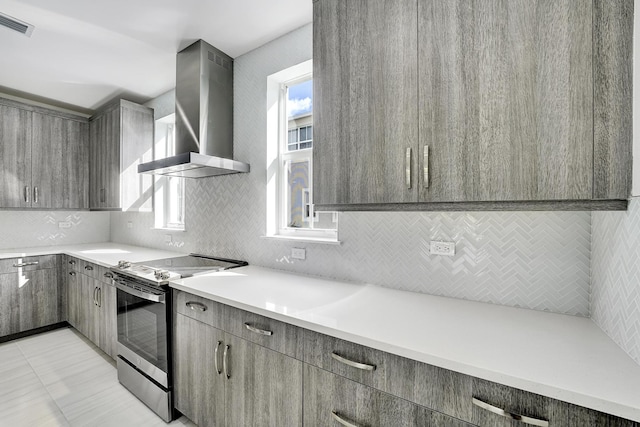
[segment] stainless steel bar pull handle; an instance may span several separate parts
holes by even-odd
[[[333,419],[342,425],[349,427],[362,427],[358,424],[356,424],[346,419],[339,415],[336,411],[332,411],[332,415]]]
[[[215,368],[218,374],[220,375],[222,372],[222,371],[219,367],[219,354],[218,356],[220,346],[222,345],[222,341],[217,341],[217,344],[214,353],[215,364]]]
[[[228,355],[230,347],[229,345],[226,345],[224,350],[223,357],[223,368],[227,379],[230,379],[231,375],[230,376],[231,373],[229,367],[228,359]]]
[[[268,330],[263,330],[250,325],[249,323],[244,323],[245,326],[248,330],[258,334],[268,336],[272,336],[273,334],[273,332]]]
[[[201,303],[197,302],[190,301],[185,303],[185,305],[194,311],[199,311],[203,312],[207,310],[207,306]]]
[[[38,203],[39,196],[38,187],[36,186],[34,186],[34,203]]]
[[[376,365],[372,365],[358,362],[345,358],[339,355],[332,351],[331,356],[332,358],[342,363],[355,368],[368,371],[373,371],[376,369]]]
[[[29,186],[25,186],[24,189],[24,199],[25,203],[29,203],[30,201],[30,188]]]
[[[407,189],[411,189],[411,161],[412,151],[411,147],[406,149],[405,160],[405,182]]]
[[[98,307],[102,307],[102,289],[100,286],[98,289]]]
[[[14,263],[13,266],[18,268],[28,266],[37,265],[40,263],[37,261],[30,261],[32,262]]]
[[[425,144],[423,151],[423,175],[424,187],[427,188],[429,187],[429,146]]]
[[[94,287],[93,300],[95,306],[99,305],[98,304],[97,299],[97,294],[98,288],[96,287]]]
[[[489,411],[493,413],[504,417],[509,419],[518,421],[527,424],[542,427],[548,427],[550,423],[546,420],[538,419],[525,416],[508,412],[501,408],[496,407],[478,399],[474,398],[472,400],[473,404],[481,408]]]
[[[100,190],[100,203],[105,203],[106,197],[106,192],[104,188],[103,188],[101,189]]]

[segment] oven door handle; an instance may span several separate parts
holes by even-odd
[[[118,282],[115,282],[116,288],[124,292],[149,301],[165,304],[165,294],[160,295],[152,294],[141,291],[122,284]]]

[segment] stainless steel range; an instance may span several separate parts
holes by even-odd
[[[118,348],[117,368],[119,381],[136,396],[167,422],[173,419],[172,385],[171,335],[172,331],[171,294],[168,284],[171,280],[248,265],[243,261],[215,258],[197,254],[140,263],[120,261],[118,265],[112,268],[114,283],[117,289],[117,314]]]

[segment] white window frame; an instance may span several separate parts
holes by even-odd
[[[154,183],[155,187],[154,196],[154,211],[155,223],[154,228],[166,230],[179,231],[185,231],[185,184],[184,179],[165,176],[156,176]],[[175,147],[174,135],[175,123],[175,114],[172,114],[156,120],[164,125],[164,133],[158,141],[157,135],[156,140],[154,153],[156,159],[163,158],[174,155]],[[172,222],[169,221],[171,208],[176,206],[177,203],[182,221]],[[172,194],[170,183],[172,179],[178,180],[179,185],[177,194]]]
[[[287,87],[307,80],[312,79],[312,64],[310,60],[268,77],[268,116],[267,191],[267,237],[334,243],[338,243],[337,215],[331,216],[336,224],[336,229],[324,229],[289,227],[287,223],[289,218],[287,162],[292,161],[309,160],[309,183],[312,188],[313,174],[313,163],[312,148],[308,148],[291,151],[287,151],[288,141],[288,120],[286,112]],[[307,199],[303,193],[303,221],[312,225],[316,222],[313,205],[306,202],[311,194],[311,188],[306,188]],[[304,212],[309,204],[309,216],[305,218]]]

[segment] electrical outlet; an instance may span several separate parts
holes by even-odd
[[[304,260],[306,259],[306,249],[302,248],[292,248],[291,253],[291,257],[295,259]]]
[[[61,229],[68,229],[72,227],[72,223],[67,221],[63,222],[58,222],[58,227]]]
[[[430,241],[430,254],[434,255],[455,256],[455,242],[435,241]]]
[[[133,227],[133,223],[132,221],[128,221],[127,223],[127,227],[128,229],[132,229]]]
[[[169,234],[168,234],[164,236],[164,239],[165,243],[171,243],[172,241],[172,236]]]

